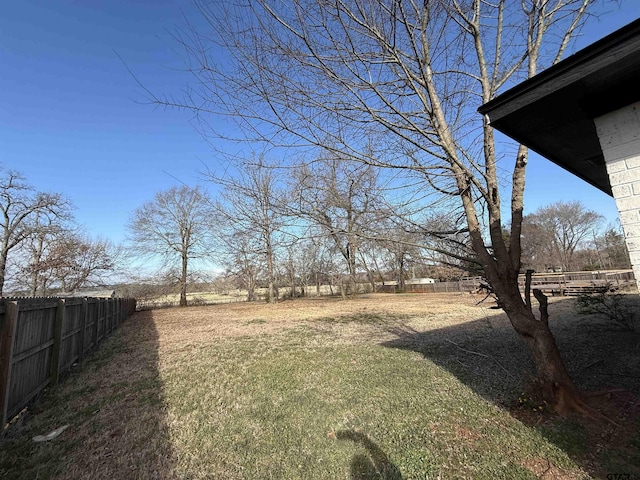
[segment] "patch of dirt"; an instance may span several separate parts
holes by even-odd
[[[615,473],[623,474],[623,478],[640,478],[640,466],[635,463],[640,457],[640,434],[637,429],[640,424],[640,399],[630,392],[621,389],[608,392],[586,392],[588,404],[601,416],[593,417],[573,415],[567,418],[562,418],[544,409],[539,410],[534,406],[535,402],[529,399],[525,405],[518,401],[514,402],[509,409],[512,416],[532,427],[551,426],[562,421],[570,421],[584,429],[586,439],[585,454],[573,457],[589,471],[601,478],[607,478],[607,475]],[[542,469],[547,459],[535,459],[529,465],[523,465],[537,475],[541,475]],[[539,478],[574,478],[553,475],[549,476],[545,473]],[[607,459],[615,455],[614,464]],[[549,472],[553,472],[555,467],[551,466]]]
[[[577,480],[578,477],[559,468],[554,465],[546,459],[539,457],[527,460],[522,463],[521,465],[530,471],[540,479],[547,480]]]
[[[457,427],[455,432],[456,434],[456,438],[463,443],[469,448],[473,448],[473,447],[477,442],[480,439],[484,436],[482,433],[463,427]]]
[[[640,478],[640,435],[637,428],[640,424],[640,399],[628,391],[620,390],[606,394],[592,396],[588,402],[605,418],[581,418],[575,419],[587,428],[589,440],[589,453],[584,457],[584,462],[599,470],[602,476],[613,473],[623,473],[631,475],[627,478]],[[616,462],[620,471],[615,472],[609,471],[603,465],[603,461],[614,450],[620,458]]]

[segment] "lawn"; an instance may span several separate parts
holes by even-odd
[[[591,390],[616,387],[624,390],[596,398],[596,405],[611,421],[555,417],[522,391],[532,365],[503,314],[469,294],[379,295],[346,300],[331,298],[291,300],[274,305],[244,303],[139,312],[130,319],[63,383],[49,391],[9,428],[0,444],[0,478],[48,479],[106,478],[255,479],[446,479],[607,478],[607,474],[628,474],[630,479],[640,476],[638,347],[640,335],[613,330],[595,318],[577,318],[572,312],[572,300],[553,301],[550,308],[553,326],[569,368],[581,387]],[[31,439],[66,424],[70,426],[53,441],[37,443]]]

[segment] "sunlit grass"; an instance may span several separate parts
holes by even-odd
[[[527,459],[543,457],[559,468],[577,469],[566,454],[492,404],[479,397],[450,374],[416,353],[370,345],[302,346],[289,335],[277,335],[265,341],[254,339],[239,339],[200,349],[195,356],[185,356],[163,372],[164,394],[179,476],[193,478],[264,478],[348,478],[364,457],[376,465],[376,453],[383,452],[387,462],[404,478],[535,478],[524,465]],[[378,447],[374,452],[364,438]]]

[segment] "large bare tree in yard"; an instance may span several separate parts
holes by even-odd
[[[187,306],[187,288],[190,264],[191,260],[206,257],[211,246],[211,217],[212,213],[211,202],[207,194],[199,188],[193,188],[183,185],[155,193],[155,198],[135,210],[127,226],[133,254],[141,258],[146,258],[152,261],[157,258],[161,259],[164,267],[178,266],[178,283],[180,287],[180,306]]]
[[[28,184],[20,173],[11,170],[5,171],[0,168],[0,297],[3,293],[8,260],[11,251],[34,235],[43,234],[50,224],[57,220],[69,217],[70,205],[60,194],[41,192],[37,192]]]
[[[18,269],[19,275],[23,279],[22,284],[26,285],[29,295],[34,297],[39,294],[45,296],[52,280],[52,272],[49,266],[48,256],[50,248],[56,238],[64,229],[56,217],[40,213],[33,218],[33,230],[18,248],[20,258],[17,263],[20,265]]]
[[[267,284],[267,302],[271,303],[277,301],[276,286],[276,251],[283,242],[282,234],[286,223],[283,206],[287,203],[287,195],[278,178],[278,171],[266,165],[263,158],[259,158],[254,161],[242,161],[235,174],[222,177],[210,174],[211,180],[223,187],[222,198],[216,209],[218,238],[227,258],[246,268],[248,259],[256,257],[262,258]],[[246,247],[250,246],[253,250],[252,254]],[[249,299],[253,298],[249,290]]]
[[[297,201],[298,214],[320,228],[331,241],[344,260],[347,274],[347,293],[355,293],[357,280],[357,265],[363,240],[374,228],[380,216],[387,213],[376,169],[370,165],[347,161],[338,157],[318,159],[310,164],[300,165],[295,172],[295,194]]]
[[[415,175],[416,188],[456,198],[468,230],[474,255],[502,308],[531,353],[542,390],[558,411],[588,409],[569,375],[550,330],[546,313],[537,319],[529,299],[522,296],[517,284],[521,266],[521,233],[527,152],[525,146],[514,147],[510,155],[499,155],[492,126],[475,111],[507,87],[536,74],[541,69],[559,61],[588,16],[591,0],[436,0],[421,2],[394,0],[289,0],[244,0],[236,3],[200,2],[199,9],[212,28],[207,31],[187,30],[182,38],[197,84],[183,102],[157,101],[191,108],[200,115],[223,114],[236,120],[249,139],[268,141],[272,146],[294,145],[331,151],[342,157]],[[212,40],[227,52],[222,62],[213,55]],[[373,138],[377,147],[373,155],[367,147]],[[502,235],[505,224],[510,224],[509,235]]]

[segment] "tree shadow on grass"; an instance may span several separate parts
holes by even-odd
[[[415,351],[451,373],[481,396],[509,410],[513,416],[536,428],[548,439],[563,449],[586,470],[597,476],[605,473],[630,471],[640,477],[640,470],[635,470],[634,462],[640,462],[640,359],[640,332],[625,331],[594,316],[576,316],[573,299],[557,299],[549,303],[550,325],[569,372],[579,388],[587,392],[610,390],[618,390],[595,400],[594,406],[619,425],[599,419],[578,418],[557,419],[547,412],[521,415],[517,400],[531,379],[533,363],[524,344],[513,329],[505,314],[499,311],[487,309],[482,319],[427,331],[417,331],[403,325],[397,325],[388,329],[397,339],[383,343],[388,347]],[[635,297],[636,306],[640,311],[640,297]],[[580,441],[582,446],[575,448]]]
[[[352,430],[344,430],[336,433],[337,440],[348,440],[360,445],[366,449],[367,454],[357,454],[352,458],[350,468],[350,474],[351,480],[404,480],[399,470],[390,460],[384,451],[365,434]]]
[[[389,347],[415,351],[448,370],[479,394],[496,403],[507,401],[520,391],[533,371],[533,363],[524,344],[509,322],[505,314],[498,310],[484,309],[486,315],[482,319],[426,331],[418,331],[400,324],[387,329],[397,337],[383,344]],[[640,397],[640,331],[632,332],[622,330],[593,316],[577,316],[573,310],[574,299],[553,300],[550,305],[550,326],[569,372],[579,388],[589,391],[610,388],[622,388]],[[640,296],[636,300],[640,311]]]
[[[159,370],[158,337],[152,311],[137,312],[125,322],[90,355],[72,374],[29,407],[27,414],[7,432],[0,444],[0,476],[17,479],[131,478],[175,478],[173,453],[170,442]],[[47,442],[37,443],[32,440],[33,436],[45,434],[63,425],[68,425],[67,429],[55,439]]]

